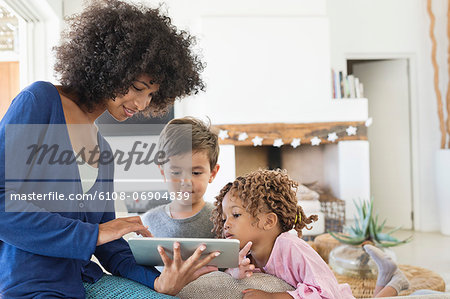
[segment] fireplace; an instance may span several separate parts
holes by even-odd
[[[221,168],[215,182],[208,189],[207,198],[216,196],[221,187],[238,176],[260,168],[266,168],[270,169],[281,168],[287,170],[291,178],[303,184],[317,183],[319,187],[327,189],[336,197],[346,201],[346,219],[354,219],[353,199],[368,199],[370,195],[369,156],[369,148],[367,138],[367,129],[364,122],[333,122],[331,123],[281,124],[256,124],[218,125],[214,126],[220,133],[221,152],[218,160]],[[255,136],[263,138],[260,145],[254,147]],[[328,140],[328,133],[336,133],[337,139],[333,141]],[[320,145],[312,145],[311,142],[315,137],[320,139]],[[275,139],[281,139],[283,145],[278,147],[274,146]],[[293,138],[301,139],[300,145],[291,144]],[[347,129],[351,127],[356,128],[355,134],[348,134]],[[245,133],[248,137],[243,140],[241,133]]]

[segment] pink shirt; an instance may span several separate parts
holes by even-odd
[[[297,299],[304,298],[325,298],[340,299],[355,298],[352,294],[349,284],[339,284],[336,278],[329,267],[314,249],[303,240],[295,235],[286,232],[281,234],[276,240],[272,251],[268,261],[263,270],[267,273],[273,275],[285,281],[296,288],[296,290],[287,292],[293,297]]]

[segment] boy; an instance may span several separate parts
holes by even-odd
[[[205,202],[203,196],[209,183],[212,183],[219,169],[217,162],[219,151],[218,136],[210,130],[210,126],[195,118],[186,117],[184,118],[174,119],[166,125],[160,135],[159,142],[159,149],[165,153],[169,161],[159,167],[164,180],[168,183],[168,193],[177,197],[171,203],[154,208],[145,213],[141,218],[144,225],[149,227],[150,232],[156,237],[190,238],[215,238],[212,232],[213,224],[210,219],[214,204]]]

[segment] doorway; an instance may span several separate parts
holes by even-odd
[[[386,226],[393,227],[401,226],[405,229],[413,229],[414,225],[413,216],[413,187],[411,125],[411,112],[409,59],[385,59],[383,60],[348,60],[347,65],[349,74],[353,73],[364,85],[364,95],[368,100],[369,116],[373,118],[373,123],[368,129],[368,137],[370,149],[370,177],[371,193],[374,198],[374,210],[379,212],[381,220],[387,219]]]

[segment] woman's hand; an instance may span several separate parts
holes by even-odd
[[[173,246],[173,261],[168,257],[163,248],[159,245],[158,250],[164,264],[164,269],[160,276],[154,281],[154,289],[158,292],[170,295],[176,295],[186,285],[200,276],[218,270],[218,268],[211,266],[205,266],[221,253],[219,252],[213,252],[203,259],[199,259],[202,253],[206,248],[206,245],[200,245],[192,255],[185,261],[182,260],[180,252],[180,244],[176,241]]]
[[[98,235],[97,246],[113,241],[120,238],[124,235],[131,232],[135,232],[145,237],[150,237],[152,236],[147,227],[143,225],[140,216],[135,216],[131,217],[118,218],[101,224],[99,224],[99,230]]]
[[[236,268],[227,269],[225,272],[231,275],[233,278],[238,279],[242,279],[246,277],[250,277],[253,273],[254,268],[256,267],[254,265],[250,263],[250,259],[246,257],[248,254],[252,245],[252,242],[250,241],[243,247],[239,253],[239,266],[240,267]]]

